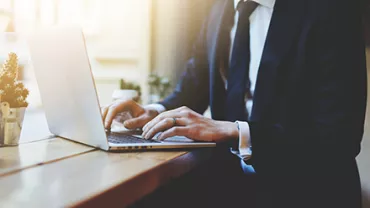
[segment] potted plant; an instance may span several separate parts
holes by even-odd
[[[138,84],[131,82],[126,81],[122,79],[120,79],[120,89],[113,92],[112,99],[115,100],[127,100],[131,99],[137,101],[135,102],[139,102],[141,97],[141,88]]]
[[[167,96],[171,87],[171,85],[170,80],[166,77],[160,77],[159,75],[155,74],[151,74],[149,77],[148,82],[150,89],[151,93],[150,98],[150,102],[154,103],[159,101]]]
[[[9,53],[8,58],[1,68],[0,75],[0,101],[1,105],[0,114],[1,119],[0,121],[1,125],[0,130],[0,144],[10,145],[14,144],[18,144],[22,127],[25,111],[28,104],[26,100],[30,92],[25,87],[22,82],[18,81],[19,68],[18,63],[18,56],[14,53]]]

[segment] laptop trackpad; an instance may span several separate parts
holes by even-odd
[[[164,140],[163,142],[174,143],[190,143],[195,142],[195,141],[188,138],[184,136],[173,136],[175,137],[170,137]],[[154,137],[157,138],[157,135]]]

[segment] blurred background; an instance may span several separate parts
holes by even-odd
[[[194,38],[198,32],[203,18],[207,13],[212,0],[189,0],[183,1],[161,0],[143,0],[137,1],[127,0],[0,0],[0,32],[7,32],[0,35],[0,64],[7,58],[8,52],[12,51],[18,54],[20,63],[23,68],[22,72],[23,78],[31,93],[29,99],[32,108],[41,104],[33,74],[32,65],[29,58],[25,37],[38,28],[52,25],[77,24],[82,26],[86,40],[89,57],[96,83],[99,97],[102,105],[108,104],[112,99],[113,92],[121,86],[121,78],[126,83],[125,87],[139,86],[142,94],[141,102],[145,104],[151,101],[157,101],[171,90],[166,88],[165,92],[151,92],[152,87],[150,82],[149,75],[154,73],[161,81],[168,82],[173,87],[177,80],[186,60]]]
[[[100,102],[104,105],[121,96],[132,96],[132,90],[139,91],[141,95],[138,100],[144,104],[157,101],[168,94],[176,83],[183,69],[185,61],[189,57],[192,44],[199,31],[203,19],[209,10],[213,0],[59,0],[0,0],[0,65],[5,61],[9,52],[17,52],[22,70],[21,76],[30,92],[29,100],[30,105],[29,110],[38,109],[41,103],[25,39],[26,36],[38,28],[51,25],[76,24],[82,25],[86,40],[87,48]],[[370,207],[370,113],[368,109],[362,152],[358,159],[363,189],[364,207]],[[370,7],[367,5],[364,19],[365,35],[370,48]],[[370,49],[367,49],[368,63],[368,71],[370,68]]]

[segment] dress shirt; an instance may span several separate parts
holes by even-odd
[[[259,4],[259,5],[251,15],[249,18],[250,20],[250,49],[251,53],[249,75],[250,80],[251,84],[250,90],[253,96],[255,89],[258,71],[266,39],[274,8],[275,2],[277,0],[253,0]],[[239,121],[237,123],[239,131],[239,152],[233,152],[244,160],[248,160],[252,154],[251,145],[249,124],[247,122]],[[236,11],[234,25],[230,32],[231,46],[231,50],[233,45],[238,22],[239,15],[236,8],[240,0],[234,0],[234,7]],[[160,113],[166,110],[164,106],[159,104],[151,104],[147,106],[156,110]],[[253,100],[246,100],[246,108],[250,116],[253,104]],[[230,59],[232,54],[230,49]],[[226,87],[228,85],[225,83]]]

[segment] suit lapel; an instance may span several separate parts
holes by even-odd
[[[274,89],[276,89],[276,84],[279,65],[286,56],[294,41],[297,41],[297,37],[300,27],[300,23],[303,12],[303,2],[299,0],[276,0],[275,6],[266,40],[264,49],[257,78],[256,86],[254,94],[252,113],[250,117],[250,121],[257,121],[262,119],[268,113],[268,109],[271,109],[272,99],[274,96]]]
[[[217,55],[218,50],[220,42],[220,37],[222,36],[222,32],[224,32],[224,28],[223,25],[224,21],[226,18],[230,18],[233,14],[234,9],[233,8],[233,1],[231,0],[219,0],[215,3],[214,7],[211,11],[211,12],[208,24],[207,39],[208,56],[208,60],[211,65],[216,65]]]
[[[223,39],[228,33],[224,26],[225,20],[228,20],[234,16],[234,9],[232,0],[218,0],[211,11],[210,17],[207,26],[208,30],[206,35],[208,56],[208,60],[210,72],[210,87],[211,91],[210,95],[210,99],[212,114],[213,118],[218,119],[224,119],[224,113],[226,94],[222,78],[221,78],[219,70],[220,64],[220,56],[223,56],[220,53],[220,47],[222,43]]]

